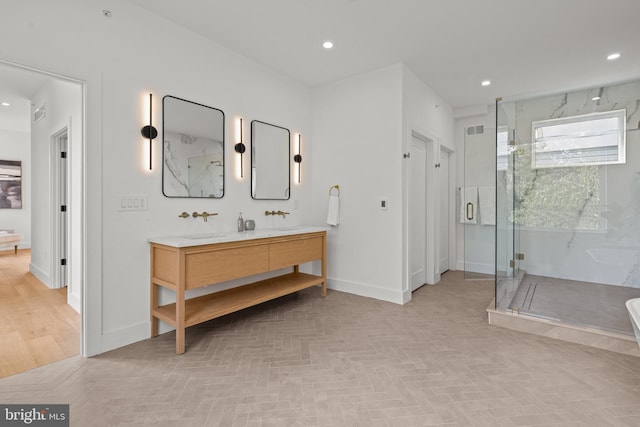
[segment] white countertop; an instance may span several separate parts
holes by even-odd
[[[246,240],[309,233],[326,231],[327,229],[322,227],[306,226],[293,226],[274,229],[264,229],[240,232],[234,231],[225,232],[205,233],[185,235],[161,236],[148,238],[148,242],[174,247],[183,247],[198,246],[210,244],[239,241]]]

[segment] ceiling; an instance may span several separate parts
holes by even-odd
[[[129,0],[138,5],[256,61],[286,74],[310,86],[316,86],[400,62],[405,63],[417,76],[455,108],[492,103],[496,97],[527,96],[595,86],[640,78],[640,0],[295,0]],[[0,95],[3,99],[28,98],[41,87],[47,76],[0,64]],[[622,52],[622,58],[607,62],[604,57],[613,52]],[[332,40],[335,46],[330,52],[320,47],[324,40]],[[493,82],[490,87],[482,87],[479,83],[487,78]]]
[[[640,77],[640,0],[282,0],[129,0],[142,7],[258,62],[280,71],[310,86],[320,85],[403,61],[424,82],[443,97],[453,108],[492,103],[498,97],[533,95],[601,85]],[[611,52],[622,52],[622,57],[614,62],[604,58]],[[331,50],[321,48],[323,40],[332,40],[336,46]],[[483,87],[479,84],[486,79],[493,81],[489,87]]]
[[[0,63],[0,102],[10,103],[11,107],[0,106],[0,129],[25,130],[29,131],[30,125],[30,103],[29,99],[41,88],[49,77],[44,74],[20,68],[10,65],[4,63]]]

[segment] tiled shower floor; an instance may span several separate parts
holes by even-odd
[[[518,309],[520,313],[580,326],[584,326],[633,336],[633,331],[625,304],[628,299],[640,297],[640,288],[633,288],[530,275],[526,274],[508,308],[513,309]]]

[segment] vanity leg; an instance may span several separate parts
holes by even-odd
[[[323,280],[322,285],[322,289],[321,294],[324,299],[327,295],[327,281],[326,258],[326,234],[323,240],[322,256],[321,263],[321,273]]]
[[[177,328],[176,331],[176,354],[184,354],[185,352],[185,329],[183,328]]]
[[[183,354],[185,351],[185,300],[183,291],[176,294],[176,354]]]
[[[152,283],[151,286],[151,337],[156,337],[158,334],[159,322],[157,318],[152,314],[158,307],[158,285]]]

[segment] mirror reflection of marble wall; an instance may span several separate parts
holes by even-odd
[[[224,196],[224,113],[218,109],[171,96],[164,96],[163,101],[163,192],[166,197],[219,198]]]
[[[289,200],[290,184],[290,133],[288,129],[260,121],[254,120],[251,124],[251,195],[253,199],[272,200]]]

